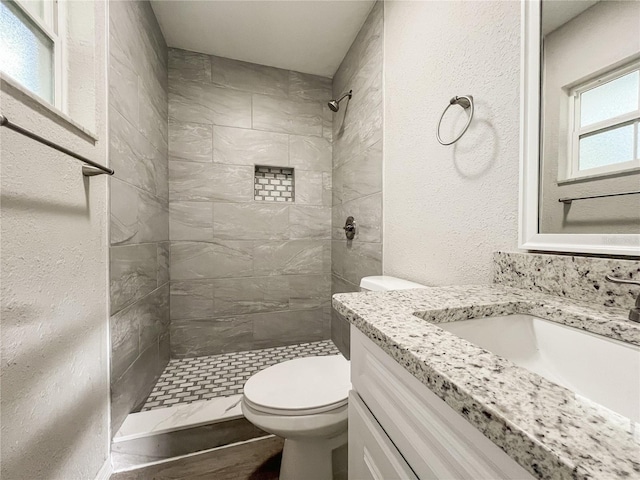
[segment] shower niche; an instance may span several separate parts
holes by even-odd
[[[263,166],[255,165],[254,200],[268,202],[294,202],[295,196],[295,188],[294,169],[289,167],[283,167]]]

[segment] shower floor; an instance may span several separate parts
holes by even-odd
[[[267,367],[287,360],[311,356],[334,355],[340,353],[331,340],[313,342],[287,346],[215,355],[171,360],[167,366],[141,410],[146,411],[220,397],[230,396],[242,393],[243,385],[251,375]]]

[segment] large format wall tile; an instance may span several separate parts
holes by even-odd
[[[229,240],[209,243],[201,242],[171,242],[171,280],[182,280],[204,278],[219,278],[249,276],[253,275],[254,252],[253,242]]]
[[[213,152],[213,129],[212,125],[197,123],[183,122],[173,119],[169,119],[169,161],[212,162]]]
[[[251,128],[251,94],[239,91],[217,87],[211,84],[192,82],[183,82],[179,83],[171,83],[169,89],[169,114],[171,118],[185,122],[203,123],[247,128]]]
[[[168,362],[168,358],[162,358],[160,355],[159,342],[145,349],[120,377],[111,379],[111,405],[112,413],[111,418],[112,430],[115,434],[126,417],[131,412],[142,406]]]
[[[249,318],[240,316],[221,319],[204,319],[171,321],[171,357],[178,358],[218,354],[253,349],[253,321]]]
[[[291,71],[289,73],[289,97],[297,99],[311,101],[322,102],[326,103],[331,99],[332,91],[332,83],[331,79],[314,75]]]
[[[256,240],[287,240],[289,236],[289,206],[283,205],[268,204],[257,202],[248,204],[220,203],[214,204],[214,225],[213,232],[214,238],[221,239]]]
[[[247,166],[224,165],[190,162],[179,162],[175,161],[169,163],[169,188],[171,201],[210,201],[233,202],[248,202],[253,200],[254,184],[254,168]]]
[[[349,282],[355,285],[359,285],[361,279],[366,276],[375,275],[379,275],[381,271],[382,255],[382,243],[364,243],[353,242],[351,246],[347,246],[347,254],[345,259],[344,272],[344,278]]]
[[[128,64],[121,61],[118,57],[111,55],[109,59],[109,103],[132,125],[138,125],[138,77],[135,71]]]
[[[322,105],[318,102],[311,102],[294,101],[282,98],[253,94],[253,129],[294,134],[322,136]]]
[[[139,130],[149,141],[154,147],[161,151],[167,150],[168,136],[168,128],[167,124],[168,106],[166,102],[166,96],[158,92],[158,87],[151,92],[144,84],[140,83],[138,91]]]
[[[362,276],[380,275],[382,271],[382,116],[383,3],[377,1],[349,50],[333,79],[333,97],[339,96],[346,91],[353,89],[353,97],[348,101],[344,101],[339,112],[334,115],[331,134],[333,167],[332,176],[332,251],[331,264],[333,293],[357,290]],[[345,319],[332,318],[332,337],[343,353],[348,353],[349,331]],[[350,242],[345,237],[343,227],[348,216],[353,216],[357,224],[356,237]]]
[[[137,314],[140,328],[140,350],[142,351],[151,346],[158,343],[158,339],[165,333],[168,332],[170,320],[170,311],[169,306],[170,302],[169,291],[169,283],[165,283],[156,290],[136,304],[141,306],[138,310]]]
[[[170,310],[172,319],[195,319],[210,318],[214,316],[214,279],[205,279],[201,280],[171,281]]]
[[[341,201],[345,202],[382,191],[382,144],[379,142],[344,164],[340,169],[342,170]]]
[[[296,188],[295,193],[296,199],[296,203],[307,205],[320,205],[331,206],[331,184],[331,174],[325,172],[298,170],[295,173]]]
[[[277,68],[254,64],[220,57],[211,56],[212,68],[212,83],[215,85],[248,92],[280,96],[287,96],[289,88],[289,71]]]
[[[168,50],[168,57],[169,67],[168,74],[169,82],[173,84],[179,84],[183,82],[192,82],[211,83],[211,64],[210,57],[204,54],[172,48]]]
[[[139,323],[138,310],[142,303],[140,302],[123,309],[116,314],[110,317],[111,370],[111,378],[119,378],[126,371],[139,355]]]
[[[145,191],[114,178],[111,182],[111,225],[110,232],[112,245],[165,241],[169,239],[168,210],[168,202]]]
[[[291,239],[331,239],[331,207],[321,206],[291,205],[289,208],[289,226]]]
[[[371,242],[378,243],[382,242],[382,193],[357,198],[351,201],[344,203],[339,207],[335,209],[340,215],[338,222],[334,231],[338,238],[345,238],[341,225],[348,216],[352,216],[356,219],[357,227],[354,242]]]
[[[112,2],[109,9],[109,148],[110,164],[117,172],[110,182],[110,213],[111,233],[110,264],[112,429],[114,435],[126,415],[143,402],[168,361],[169,299],[168,110],[167,48],[149,1]]]
[[[136,245],[114,246],[110,248],[110,271],[111,313],[115,313],[125,306],[145,296],[157,287],[157,275],[158,269],[156,244],[150,243]]]
[[[162,154],[125,119],[118,111],[111,107],[109,122],[109,154],[110,164],[115,171],[115,178],[119,178],[152,194],[167,198],[163,194],[166,187],[162,185],[166,180],[166,157],[162,159]]]
[[[219,317],[255,313],[269,312],[286,310],[289,305],[289,282],[287,277],[283,276],[275,277],[254,277],[218,280],[214,282],[214,316]]]
[[[333,116],[325,105],[331,96],[331,79],[172,49],[169,58],[169,114],[171,279],[171,353],[176,356],[206,355],[328,338],[330,321],[327,308],[330,303],[332,168],[331,140]],[[284,205],[254,199],[254,165],[294,168],[295,201]]]
[[[157,281],[158,287],[162,285],[169,282],[170,278],[170,242],[165,242],[156,243],[157,249],[157,260],[158,268]]]
[[[170,205],[169,216],[170,214],[170,239],[174,241],[178,240],[199,241],[209,241],[213,240],[213,203],[207,202],[173,201]]]
[[[294,344],[302,342],[322,340],[328,338],[330,334],[329,309],[319,308],[311,310],[293,311],[263,314],[254,316],[253,327],[253,342],[256,348],[267,348],[277,346]]]
[[[332,154],[331,143],[327,139],[320,137],[289,135],[290,161],[290,166],[294,167],[298,167],[304,170],[323,171],[330,172],[332,168]]]
[[[176,358],[210,355],[261,348],[266,348],[327,339],[330,335],[330,309],[326,307],[308,310],[250,314],[217,319],[179,320],[171,323],[172,356]]]
[[[213,136],[213,160],[217,163],[241,165],[289,166],[289,154],[288,135],[279,133],[227,127],[221,127],[215,126]]]
[[[320,275],[299,275],[289,276],[289,302],[291,310],[304,310],[330,306],[331,286],[331,278],[330,274],[324,274]]]
[[[282,242],[257,242],[254,249],[254,267],[255,275],[314,274],[320,274],[325,273],[325,260],[330,256],[330,242],[325,240],[293,240]]]

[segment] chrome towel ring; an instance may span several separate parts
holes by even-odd
[[[469,95],[463,96],[456,96],[452,98],[442,114],[438,123],[436,137],[440,144],[447,146],[457,142],[467,131],[473,118],[474,110],[473,96]],[[440,129],[442,120],[450,107],[455,104],[462,106],[466,110],[470,108],[469,116],[466,125],[460,134],[453,140],[449,142],[443,141],[440,136]]]

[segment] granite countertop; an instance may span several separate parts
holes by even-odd
[[[544,479],[640,479],[640,425],[506,360],[474,345],[438,327],[437,323],[508,314],[529,314],[640,346],[640,325],[626,320],[627,310],[581,303],[550,295],[495,284],[485,285],[438,287],[388,292],[369,292],[333,295],[333,306],[344,317],[532,474]]]

